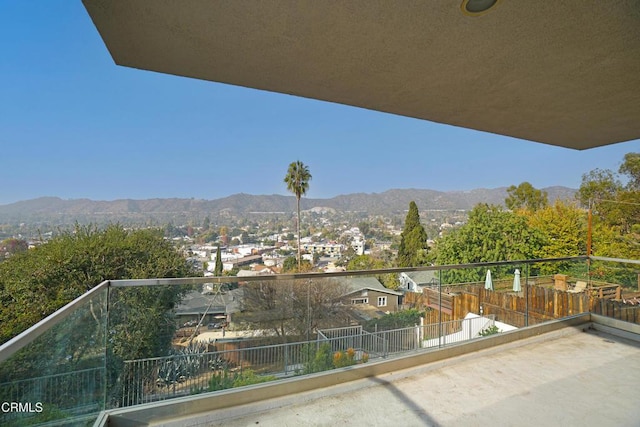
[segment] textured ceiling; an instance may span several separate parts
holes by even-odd
[[[473,18],[462,13],[459,0],[248,1],[171,0],[83,0],[86,8],[116,63],[120,65],[323,100],[567,147],[582,149],[640,138],[640,0],[500,1],[491,12]]]

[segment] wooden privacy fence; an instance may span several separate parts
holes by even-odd
[[[443,292],[441,298],[437,289],[424,288],[422,293],[405,293],[404,304],[422,309],[430,307],[425,319],[425,323],[461,319],[469,312],[478,313],[491,314],[496,315],[496,320],[519,327],[540,323],[545,321],[586,312],[590,312],[640,324],[640,306],[629,306],[621,302],[621,286],[610,285],[587,289],[586,291],[574,293],[538,285],[528,286],[528,301],[525,297],[525,289],[521,292],[498,292],[484,289],[482,285],[471,284],[457,287],[452,291]]]
[[[604,300],[600,300],[594,304],[591,312],[613,318],[633,323],[640,324],[640,306],[627,304],[622,301]]]

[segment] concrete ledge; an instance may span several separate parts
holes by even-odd
[[[640,325],[619,320],[595,314],[591,314],[591,318],[592,322],[591,327],[596,330],[627,339],[635,341],[640,341]]]
[[[161,422],[191,417],[208,412],[305,392],[371,377],[441,361],[502,345],[515,343],[519,341],[566,329],[567,334],[580,331],[591,325],[591,315],[587,313],[474,340],[473,341],[449,346],[434,350],[420,350],[412,354],[340,369],[302,376],[251,386],[145,404],[117,410],[106,411],[109,426],[123,427],[148,425]]]

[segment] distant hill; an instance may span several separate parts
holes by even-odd
[[[272,195],[251,195],[242,193],[214,200],[186,199],[175,198],[163,199],[96,201],[85,199],[64,200],[56,197],[44,197],[0,206],[0,221],[17,221],[42,220],[48,218],[56,218],[58,222],[67,222],[76,218],[80,220],[95,217],[116,219],[121,218],[136,218],[152,217],[156,218],[194,216],[200,217],[223,214],[238,215],[260,212],[292,212],[295,208],[295,200],[294,196]],[[479,203],[503,205],[507,194],[506,187],[492,189],[477,189],[469,191],[450,191],[446,192],[424,189],[394,189],[379,193],[360,193],[341,195],[327,199],[302,198],[301,209],[306,210],[319,207],[330,208],[340,211],[358,211],[373,214],[392,215],[405,211],[411,201],[415,201],[420,210],[468,210]],[[559,186],[542,189],[548,193],[550,202],[560,199],[568,200],[574,198],[576,190]]]

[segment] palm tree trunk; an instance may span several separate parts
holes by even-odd
[[[300,197],[297,197],[297,235],[298,249],[297,247],[298,253],[298,272],[300,272],[301,268],[301,248],[300,243],[301,245],[300,232]]]

